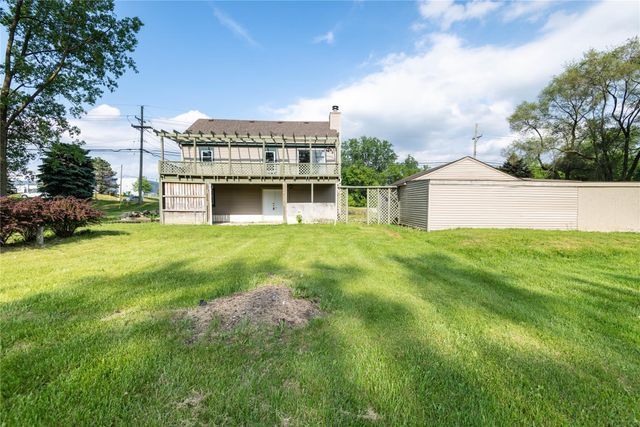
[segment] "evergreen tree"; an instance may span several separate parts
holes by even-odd
[[[530,178],[533,176],[531,171],[523,159],[518,157],[514,154],[511,154],[505,161],[502,166],[498,168],[500,170],[513,176],[521,178]]]
[[[116,193],[118,188],[116,176],[116,172],[112,168],[109,162],[99,157],[93,159],[93,163],[96,186],[96,192],[100,194],[112,194]]]
[[[50,197],[61,196],[73,196],[81,199],[92,198],[95,183],[94,169],[92,160],[88,155],[88,151],[75,144],[56,143],[46,152],[42,163],[39,168],[40,191]]]

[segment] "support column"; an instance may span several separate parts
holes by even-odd
[[[228,145],[228,172],[230,176],[231,174],[231,141],[229,138]]]
[[[160,223],[164,224],[164,214],[163,210],[164,204],[164,183],[162,179],[162,175],[159,178],[159,213]]]
[[[164,161],[164,136],[160,136],[161,155],[161,161]]]
[[[311,221],[314,222],[316,221],[317,216],[316,207],[314,204],[314,184],[313,181],[310,185],[311,208],[312,216]]]
[[[283,219],[283,223],[287,225],[287,183],[283,181],[282,188],[282,199]]]

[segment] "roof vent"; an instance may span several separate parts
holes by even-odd
[[[332,111],[339,111],[339,106],[335,105],[332,106]]]

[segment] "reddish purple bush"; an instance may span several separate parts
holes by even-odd
[[[39,197],[20,199],[13,205],[12,214],[15,222],[16,232],[22,236],[24,240],[28,242],[36,239],[37,231],[40,226],[47,226],[49,222],[48,205],[50,203]]]
[[[0,244],[4,245],[13,234],[20,234],[26,242],[35,240],[39,226],[49,228],[59,237],[71,237],[77,228],[92,224],[99,223],[103,213],[92,206],[90,200],[82,200],[71,197],[61,197],[47,200],[40,198],[19,199],[4,197],[0,197]]]
[[[101,211],[93,207],[90,200],[83,200],[72,197],[58,197],[47,202],[48,208],[48,225],[58,237],[68,237],[72,236],[77,228],[91,224],[95,224],[99,223],[103,214]]]
[[[5,197],[0,197],[0,245],[4,245],[8,240],[17,230],[17,226],[16,221],[13,215],[13,211],[14,205],[20,200],[15,198]]]

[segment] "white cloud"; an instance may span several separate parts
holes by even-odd
[[[566,62],[578,58],[589,48],[603,48],[622,43],[638,33],[639,21],[634,2],[595,4],[563,25],[538,34],[536,39],[519,45],[505,46],[470,46],[458,37],[442,34],[425,36],[421,45],[424,49],[412,54],[400,52],[389,55],[379,63],[379,69],[352,83],[338,86],[319,98],[302,99],[272,112],[284,119],[299,119],[312,120],[325,119],[331,105],[339,105],[343,113],[343,137],[354,137],[366,134],[389,139],[403,155],[412,153],[420,160],[436,161],[449,160],[471,153],[473,127],[477,121],[484,136],[480,141],[479,152],[482,160],[500,161],[500,150],[512,140],[506,119],[518,103],[526,99],[532,99],[554,74],[559,73]]]
[[[333,44],[335,40],[335,36],[333,31],[328,31],[327,33],[317,36],[313,39],[314,44],[315,43],[325,43],[329,45]]]
[[[482,18],[491,12],[500,7],[500,3],[492,1],[482,0],[475,0],[464,3],[458,3],[453,0],[426,0],[419,3],[419,11],[421,16],[425,19],[433,21],[438,21],[442,30],[446,30],[455,22]],[[414,30],[419,28],[419,24],[414,24]]]
[[[553,2],[544,0],[533,0],[529,1],[514,1],[505,6],[503,13],[503,19],[505,22],[509,22],[526,17],[529,21],[534,22],[538,20],[542,17],[543,12],[553,6]]]
[[[228,15],[223,12],[218,8],[214,8],[213,12],[219,23],[228,29],[237,36],[243,39],[248,43],[253,46],[258,46],[259,44],[253,39],[248,30]]]
[[[96,151],[90,151],[91,157],[100,157],[110,162],[114,170],[119,173],[120,165],[123,165],[123,176],[128,177],[137,177],[139,165],[139,151],[129,151],[139,149],[139,131],[131,127],[131,123],[137,123],[136,117],[123,115],[118,108],[105,104],[101,104],[88,111],[86,115],[78,119],[73,119],[69,121],[81,130],[80,139],[86,142],[84,148]],[[209,118],[206,114],[196,110],[192,110],[184,113],[169,117],[157,117],[145,116],[145,121],[155,129],[174,130],[183,131],[198,118]],[[148,154],[144,154],[143,175],[151,179],[157,179],[157,165],[159,157]],[[159,139],[151,132],[144,133],[145,147],[157,155],[160,149]],[[179,159],[179,156],[171,156],[170,152],[178,152],[178,146],[174,143],[165,139],[165,148],[168,158]],[[107,151],[103,149],[116,150],[123,151]],[[37,166],[33,163],[32,170]]]

